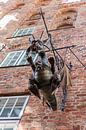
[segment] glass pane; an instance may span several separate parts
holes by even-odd
[[[15,63],[16,59],[12,59],[9,65],[13,65]]]
[[[32,34],[32,33],[34,30],[34,28],[30,28],[29,30],[28,28],[27,34]]]
[[[1,66],[7,66],[10,61],[14,55],[14,52],[12,52],[8,55],[7,56],[4,60],[4,61]]]
[[[10,107],[8,108],[13,107],[14,104],[16,100],[16,98],[9,98],[8,103],[7,101],[6,107]]]
[[[2,130],[13,130],[13,128],[5,128]]]
[[[7,100],[6,98],[1,98],[0,101],[0,107],[3,107]]]
[[[16,96],[15,98],[15,95],[12,99],[12,97],[4,97],[6,98],[1,97],[0,104],[1,108],[0,106],[0,119],[6,118],[7,119],[11,117],[15,118],[16,117],[20,117],[22,113],[20,113],[24,111],[22,111],[25,106],[27,99],[26,101],[27,97],[25,96],[18,96],[20,97]],[[7,128],[9,127],[5,127],[3,128]],[[2,129],[1,125],[0,126]]]
[[[23,29],[18,29],[13,33],[12,37],[21,36],[22,30]]]
[[[12,58],[10,63],[8,64],[10,65],[14,65],[16,61],[19,57],[19,56],[21,53],[21,51],[17,51],[19,52],[14,52],[16,53],[13,58]]]
[[[22,33],[22,35],[27,35],[27,33],[28,29],[24,29]]]
[[[0,113],[2,109],[3,108],[0,108]]]
[[[30,28],[18,29],[14,32],[12,36],[14,37],[19,36],[23,36],[28,34],[32,34],[34,32],[35,28],[36,27],[32,27]]]
[[[19,29],[17,29],[12,35],[12,37],[16,36],[17,33]]]
[[[26,98],[27,97],[21,97],[23,98],[18,98],[18,100],[15,106],[16,107],[22,107],[24,105]]]
[[[21,36],[23,29],[19,30],[20,31],[16,34],[19,36]]]
[[[19,65],[23,65],[28,64],[28,62],[26,58],[26,53],[25,53],[22,58],[20,62],[19,61]]]
[[[19,117],[20,111],[21,113],[22,108],[14,108],[13,113],[12,111],[11,117]]]
[[[11,109],[12,108],[4,108],[3,113],[2,111],[1,117],[8,117],[10,113]]]

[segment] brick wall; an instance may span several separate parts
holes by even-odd
[[[40,34],[44,28],[42,20],[40,19],[34,22],[30,25],[29,23],[29,19],[33,13],[34,12],[38,11],[40,6],[42,7],[49,29],[53,29],[53,27],[57,27],[58,23],[56,22],[59,21],[60,23],[59,17],[63,17],[63,13],[65,9],[69,9],[76,10],[77,12],[77,17],[75,22],[74,20],[74,24],[75,28],[61,29],[51,32],[53,39],[55,48],[56,47],[61,47],[69,45],[77,45],[73,50],[75,53],[86,66],[86,33],[86,3],[84,2],[72,4],[68,4],[61,5],[61,1],[53,0],[34,0],[12,0],[14,1],[9,1],[6,4],[2,3],[0,5],[1,11],[0,18],[8,14],[16,14],[17,21],[12,21],[12,20],[7,24],[5,28],[0,28],[0,42],[5,44],[6,48],[1,52],[0,53],[0,63],[4,58],[8,52],[21,49],[26,49],[28,46],[28,37],[13,39],[8,40],[6,38],[11,36],[14,31],[18,28],[22,28],[31,26],[35,26],[37,30],[33,33],[36,37],[40,37]],[[35,97],[32,95],[30,98],[18,127],[18,130],[86,130],[86,70],[78,61],[72,54],[68,49],[67,53],[63,50],[58,52],[62,55],[64,59],[65,57],[65,62],[67,63],[72,62],[73,67],[71,73],[72,85],[73,86],[68,88],[68,95],[66,104],[66,108],[64,112],[61,112],[60,107],[61,100],[62,96],[62,91],[60,87],[56,92],[56,94],[58,105],[58,110],[54,112],[48,109],[46,105],[42,107],[42,101],[40,101]],[[29,66],[23,66],[25,67],[4,68],[0,68],[0,95],[12,95],[29,94],[28,85],[28,80],[31,73],[31,70]],[[44,32],[43,38],[45,38],[46,34]]]

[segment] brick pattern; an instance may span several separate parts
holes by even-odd
[[[86,31],[86,4],[85,2],[81,3],[73,3],[68,5],[66,4],[61,4],[61,1],[53,0],[34,0],[13,0],[12,2],[8,1],[5,5],[4,3],[0,4],[1,11],[0,18],[1,18],[7,14],[16,13],[17,13],[17,17],[18,21],[10,21],[7,25],[5,29],[1,30],[0,31],[0,40],[1,42],[6,44],[7,47],[1,52],[0,53],[0,63],[4,58],[8,52],[21,49],[26,49],[28,46],[28,37],[13,39],[8,40],[6,38],[11,36],[14,31],[18,28],[21,28],[31,26],[35,26],[37,30],[33,33],[37,38],[40,37],[41,32],[44,30],[44,26],[42,20],[40,19],[34,23],[34,21],[30,26],[29,23],[29,19],[33,13],[39,10],[39,6],[41,5],[46,18],[47,24],[50,30],[51,28],[52,30],[52,23],[56,27],[58,23],[57,22],[55,18],[59,11],[63,12],[64,8],[66,10],[70,8],[75,9],[77,12],[77,18],[75,22],[75,28],[63,29],[57,31],[51,32],[52,34],[54,44],[55,48],[74,44],[77,45],[73,50],[78,56],[82,62],[86,65],[86,35],[85,37]],[[41,101],[38,99],[34,97],[36,96],[31,95],[30,99],[26,107],[23,115],[18,127],[18,130],[86,130],[86,71],[78,61],[70,52],[68,49],[68,51],[62,50],[63,51],[59,51],[66,63],[72,62],[73,67],[71,73],[72,83],[72,87],[68,87],[68,95],[67,99],[65,112],[61,112],[60,110],[60,106],[62,95],[62,91],[60,87],[56,92],[57,99],[58,105],[58,110],[54,112],[53,112],[47,108],[46,104],[43,106]],[[25,67],[7,68],[0,68],[0,95],[12,95],[29,94],[28,85],[28,81],[29,77],[31,74],[31,70],[29,66]],[[47,34],[43,33],[43,38],[45,38]],[[52,53],[50,54],[48,53],[47,55],[52,55]]]

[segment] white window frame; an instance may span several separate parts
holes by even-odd
[[[21,118],[23,114],[23,112],[28,101],[29,97],[30,96],[12,96],[8,97],[1,97],[0,98],[6,99],[4,98],[7,98],[8,101],[10,98],[16,98],[16,100],[13,106],[11,111],[9,116],[11,116],[11,115],[13,111],[12,111],[15,107],[15,103],[18,101],[18,97],[19,98],[23,97],[21,98],[26,97],[26,99],[23,106],[21,111],[20,112],[19,117],[0,117],[0,119],[1,120],[7,120],[5,119],[9,120],[14,119],[12,120],[19,119],[17,120],[21,119]],[[1,113],[0,111],[0,116],[1,116],[2,113],[7,103],[7,100],[2,108]]]
[[[1,62],[0,67],[4,67],[13,66],[19,66],[19,64],[23,59],[24,55],[26,54],[26,50],[20,50],[16,51],[13,51],[8,53],[4,60]],[[21,52],[21,53],[17,59],[15,60],[14,64],[10,65],[10,64],[17,52]],[[11,58],[9,62],[8,61],[6,65],[3,64],[7,61],[8,58],[9,60],[9,56],[13,53],[14,53],[13,57]],[[27,64],[27,59],[26,62],[24,64],[20,64],[23,65]],[[29,64],[29,63],[28,62],[28,64]]]
[[[22,36],[26,36],[30,34],[33,34],[33,32],[35,31],[35,27],[29,27],[29,28],[21,28],[21,29],[17,29],[13,34],[12,37],[22,37]],[[25,32],[26,32],[26,33]],[[24,33],[25,33],[25,34]]]
[[[5,120],[7,121],[0,121],[0,128],[2,128],[2,130],[4,130],[4,128],[13,128],[13,130],[17,130],[19,122],[20,121],[13,120],[15,121],[10,120],[10,121]]]
[[[29,63],[26,58],[26,60],[25,63],[22,63],[23,59],[25,60],[24,58],[26,57],[27,58],[27,56],[25,56],[26,55],[26,50],[18,50],[18,51],[12,51],[12,52],[9,52],[3,61],[1,62],[0,67],[9,67],[10,66],[10,67],[19,66],[20,65],[20,66],[23,66],[23,65],[29,65]],[[17,52],[21,52],[20,55],[17,57],[17,59],[16,58],[14,64],[10,64],[13,59],[17,53]],[[32,55],[33,60],[35,61],[35,60],[37,58],[38,55],[36,55],[34,54]],[[11,57],[11,54],[13,53],[13,56]],[[11,58],[9,58],[10,56]],[[5,62],[7,62],[7,64]],[[9,59],[11,59],[9,60]],[[7,60],[8,60],[8,61]]]
[[[17,64],[17,65],[21,65],[19,64],[21,63],[23,59],[26,54],[26,51],[24,51],[24,52]],[[26,62],[22,65],[28,64],[27,61],[28,63],[27,59]]]

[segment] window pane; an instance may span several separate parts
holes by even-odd
[[[22,29],[18,31],[17,35],[20,36],[21,36],[23,30]]]
[[[27,35],[27,33],[28,29],[26,29],[22,31],[22,35]]]
[[[16,116],[16,118],[20,118],[22,115],[26,104],[28,100],[26,99],[29,99],[25,96],[13,96],[13,98],[11,97],[4,97],[6,98],[2,97],[1,98],[0,107],[1,105],[0,110],[0,119],[6,118],[6,119],[10,118],[8,119],[14,119]],[[1,125],[0,126],[2,129]],[[6,128],[8,128],[7,126]]]
[[[11,60],[11,62],[7,65],[14,65],[18,58],[21,53],[21,51],[17,51],[19,52],[14,52],[14,56]]]
[[[0,113],[2,109],[3,108],[0,108]]]
[[[26,99],[26,97],[21,97],[23,98],[19,98],[15,106],[16,107],[22,107],[23,106]]]
[[[14,51],[9,53],[4,60],[0,65],[2,67],[3,66],[4,67],[9,66],[13,66],[17,65],[17,62],[20,61],[22,56],[25,51],[26,50],[23,50],[19,51]]]
[[[8,66],[8,64],[13,57],[14,56],[14,52],[12,52],[8,54],[2,63],[1,66]]]
[[[22,58],[20,62],[19,61],[19,65],[23,65],[28,64],[28,62],[26,58],[26,53],[25,53]]]
[[[3,99],[2,97],[0,100],[0,107],[3,107],[7,100],[6,98]]]
[[[13,128],[4,128],[4,130],[13,130]]]
[[[2,117],[8,117],[11,111],[11,108],[5,108],[2,113],[1,116]]]
[[[7,101],[6,107],[12,107],[14,104],[16,100],[16,98],[9,98],[8,103]]]
[[[26,52],[25,50],[22,56],[17,65],[22,65],[29,64],[26,58]]]
[[[18,29],[13,33],[12,37],[22,36],[26,35],[31,34],[34,32],[35,28],[36,27],[32,27],[30,28]]]
[[[22,108],[14,108],[13,113],[12,111],[11,117],[19,117],[20,112]]]

